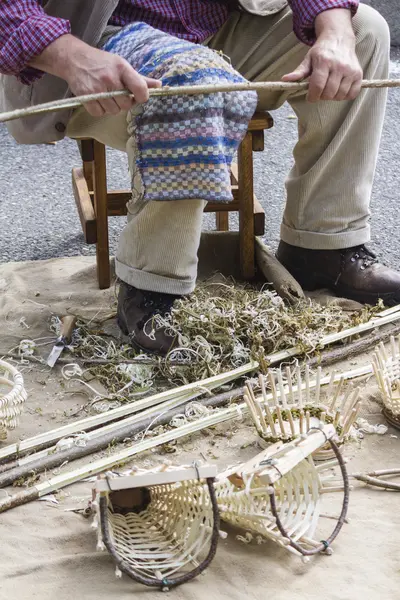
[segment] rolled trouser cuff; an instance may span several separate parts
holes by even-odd
[[[335,250],[353,247],[366,243],[370,241],[370,226],[368,225],[360,229],[337,233],[324,233],[308,231],[293,229],[282,223],[281,228],[281,240],[291,245],[307,249],[322,250]]]
[[[146,291],[178,295],[187,295],[194,291],[196,283],[196,279],[176,279],[145,271],[131,267],[123,263],[116,259],[115,264],[116,275],[124,282],[137,288]]]

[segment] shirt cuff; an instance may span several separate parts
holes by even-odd
[[[318,15],[326,10],[339,9],[346,9],[350,10],[353,17],[356,13],[359,5],[359,0],[328,0],[328,2],[311,2],[308,6],[307,10],[300,14],[293,13],[293,17],[294,31],[299,40],[307,45],[311,46],[316,42],[315,25],[315,20]]]
[[[28,65],[31,60],[39,55],[53,42],[63,35],[71,33],[71,29],[69,21],[44,15],[45,16],[31,18],[21,24],[7,40],[6,44],[1,48],[1,54],[3,54],[2,67],[2,72],[11,75],[15,75],[23,84],[29,84],[43,76],[43,72]]]

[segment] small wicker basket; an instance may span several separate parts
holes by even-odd
[[[109,474],[98,479],[94,489],[99,525],[99,534],[104,545],[113,557],[118,569],[137,582],[166,590],[191,580],[205,570],[214,557],[219,537],[219,514],[214,491],[214,482],[217,467],[196,466],[139,473],[127,476]]]
[[[383,412],[388,422],[395,428],[400,429],[400,336],[396,338],[391,337],[390,344],[387,349],[382,343],[376,347],[373,357],[373,368],[381,393],[384,407]]]
[[[0,360],[0,440],[6,440],[8,431],[17,427],[19,423],[19,417],[22,412],[22,404],[26,401],[27,395],[24,385],[23,377],[17,369],[8,363]]]
[[[349,487],[347,474],[343,459],[333,439],[335,432],[333,425],[325,425],[320,429],[316,428],[286,444],[279,443],[262,452],[249,462],[220,474],[215,484],[217,500],[222,520],[226,522],[270,539],[308,561],[308,556],[321,552],[331,552],[329,548],[344,523],[348,507]],[[326,541],[319,541],[314,538],[320,515],[320,508],[322,493],[344,490],[344,498],[341,513],[334,531]],[[330,467],[339,464],[344,484],[342,488],[325,486],[321,471],[326,468],[323,464],[316,467],[311,454],[329,442],[337,461],[331,461]]]
[[[260,374],[259,381],[261,394],[257,394],[253,386],[247,383],[244,398],[248,407],[251,418],[264,445],[269,445],[278,441],[288,442],[294,439],[300,434],[306,433],[311,427],[318,426],[320,422],[334,425],[337,435],[338,445],[342,444],[354,434],[353,426],[361,407],[360,390],[349,385],[347,391],[343,392],[344,378],[332,373],[330,377],[323,377],[319,366],[315,378],[311,380],[310,369],[306,366],[304,375],[299,368],[293,373],[289,367],[285,369],[269,369],[265,378]],[[313,457],[316,460],[328,460],[335,457],[331,447],[327,444],[317,450]],[[266,382],[269,386],[269,394],[266,389]]]

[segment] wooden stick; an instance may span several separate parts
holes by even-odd
[[[388,470],[375,471],[367,474],[355,473],[351,476],[356,479],[364,482],[370,485],[387,489],[395,490],[396,491],[400,491],[400,483],[396,483],[380,479],[380,477],[391,475],[400,476],[400,469],[390,469]]]
[[[340,422],[341,412],[340,410],[337,410],[334,418],[334,422],[333,424],[335,428],[336,429]]]
[[[318,405],[320,401],[320,392],[321,384],[320,386],[321,376],[321,366],[318,366],[317,371],[317,377],[316,390],[315,392],[316,396],[315,400],[315,404]]]
[[[6,486],[34,471],[38,473],[42,471],[56,468],[63,464],[102,450],[110,445],[162,424],[168,423],[176,414],[182,414],[183,406],[158,414],[153,414],[144,420],[142,414],[137,416],[143,419],[125,424],[125,420],[115,423],[112,429],[108,426],[99,430],[94,439],[89,439],[85,447],[75,446],[66,450],[48,454],[16,468],[10,470],[0,475],[0,485]],[[218,412],[216,416],[217,423],[228,421],[238,417],[238,411],[245,413],[249,410],[247,404],[244,402],[238,405],[233,405]],[[220,406],[238,395],[242,395],[245,389],[241,388],[202,401],[203,406]],[[363,375],[370,372],[370,367],[366,366],[342,374],[341,377],[349,379]],[[267,406],[270,399],[277,404],[278,400],[277,395],[265,395],[264,400]],[[279,424],[283,426],[284,439],[287,439],[281,415],[277,412],[281,419]],[[276,426],[272,426],[271,430],[274,436],[278,437]],[[306,414],[307,430],[310,424],[310,413]],[[330,378],[326,378],[322,383],[327,383]],[[270,415],[271,421],[268,419],[271,427],[272,415],[265,413]],[[314,386],[316,382],[311,382],[310,387]]]
[[[390,335],[396,334],[400,332],[400,325],[394,325],[389,331],[385,330],[372,333],[368,335],[344,345],[323,352],[319,355],[309,359],[309,363],[310,367],[321,364],[326,366],[358,355],[369,350],[381,341],[385,342],[389,340]]]
[[[221,92],[244,91],[299,91],[308,89],[309,82],[278,82],[251,82],[231,84],[216,84],[193,86],[182,86],[172,87],[166,86],[162,88],[150,89],[149,94],[150,98],[157,97],[209,94]],[[87,95],[59,100],[43,104],[7,112],[0,113],[0,123],[30,116],[76,108],[86,103],[98,100],[127,96],[135,98],[128,90],[121,90]],[[362,80],[362,88],[391,88],[400,87],[400,80],[391,79],[387,80]]]
[[[276,438],[277,434],[272,414],[269,407],[268,398],[266,393],[264,376],[260,375],[259,377],[259,381],[261,389],[263,401],[263,404],[267,419],[269,425],[271,430],[272,436]]]
[[[305,369],[305,374],[306,394],[306,405],[310,403],[310,380],[309,376],[310,372],[309,366],[310,365],[306,364]]]
[[[291,407],[295,402],[293,391],[293,387],[292,380],[291,371],[289,366],[287,366],[285,370],[289,393],[289,400]]]
[[[330,407],[329,407],[332,412],[336,406],[337,401],[341,392],[344,382],[344,378],[342,377],[340,377],[340,379],[335,391],[335,393],[331,402]]]
[[[234,370],[194,383],[171,389],[142,399],[135,402],[125,404],[120,407],[101,414],[85,418],[43,434],[22,441],[16,444],[12,444],[0,450],[0,461],[31,451],[47,447],[65,437],[95,428],[152,407],[160,405],[170,400],[181,398],[183,401],[195,398],[204,393],[205,389],[212,390],[257,368],[259,363],[253,362]]]
[[[39,473],[45,470],[49,471],[62,465],[100,451],[105,448],[161,425],[168,424],[174,416],[181,414],[184,410],[184,405],[160,414],[147,417],[128,425],[124,425],[124,421],[119,423],[119,428],[105,434],[100,430],[101,435],[87,441],[86,446],[74,446],[66,450],[51,453],[38,459],[9,470],[4,473],[0,474],[0,487],[10,486],[13,482],[34,472]],[[220,406],[230,401],[235,392],[226,392],[211,398],[207,398],[201,402],[203,406],[212,408]],[[234,405],[229,408],[218,412],[219,416],[217,422],[223,422],[237,417],[237,407]],[[246,405],[242,404],[240,408],[244,411]],[[191,400],[186,403],[190,404]]]
[[[253,387],[248,383],[247,382],[246,386],[250,397],[257,415],[258,415],[259,420],[262,431],[266,434],[268,431],[268,429],[265,422],[264,415],[261,408],[259,403],[256,398],[254,394]]]
[[[22,492],[0,499],[0,513],[38,498],[46,495],[70,485],[76,482],[112,468],[123,463],[136,455],[153,448],[194,433],[208,427],[213,426],[226,420],[226,413],[218,411],[211,415],[154,437],[145,439],[138,443],[131,445],[123,450],[82,466],[73,471],[63,473],[48,479]]]
[[[299,419],[299,423],[300,433],[303,434],[304,432],[304,418],[305,420],[304,410],[302,409],[300,410]]]
[[[280,407],[277,403],[275,408],[278,420],[282,435],[283,439],[286,440],[287,438],[287,436],[284,424]]]
[[[245,392],[243,397],[246,404],[250,413],[252,419],[255,425],[256,429],[260,436],[263,436],[263,429],[258,416],[252,400],[249,394]]]
[[[400,306],[397,306],[397,311],[387,314],[385,310],[384,313],[379,313],[377,316],[366,323],[350,328],[334,334],[330,334],[320,339],[317,347],[322,348],[331,344],[365,332],[388,324],[400,320]],[[270,365],[278,363],[293,357],[304,352],[301,347],[296,346],[289,349],[280,351],[264,358]],[[316,364],[326,364],[324,360],[321,360],[321,356],[309,360],[308,363],[310,367]]]
[[[301,369],[299,365],[297,368],[297,385],[298,397],[299,407],[301,411],[303,409],[302,390],[302,384]]]
[[[350,429],[356,418],[356,416],[358,411],[358,407],[354,407],[356,408],[353,408],[349,415],[347,417],[346,421],[343,426],[343,432],[341,437],[343,438],[349,433]]]
[[[329,383],[325,393],[326,402],[325,402],[327,405],[327,401],[331,396],[332,395],[335,383],[335,378],[336,372],[334,371],[332,371]]]

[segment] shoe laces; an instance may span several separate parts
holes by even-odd
[[[364,245],[360,245],[342,251],[342,258],[344,261],[349,260],[353,263],[361,261],[360,269],[364,270],[377,263],[378,261],[376,255]]]

